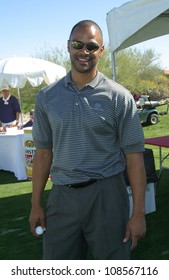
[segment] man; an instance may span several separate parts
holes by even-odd
[[[34,110],[33,108],[30,112],[30,117],[29,121],[26,122],[23,126],[23,128],[30,127],[34,126],[33,125],[34,117]]]
[[[4,85],[0,90],[3,96],[3,97],[0,98],[0,122],[2,127],[9,126],[14,126],[18,125],[19,121],[20,112],[21,112],[19,103],[16,97],[11,95],[10,94],[9,87],[8,85]]]
[[[34,142],[37,150],[33,161],[33,184],[32,207],[29,219],[32,233],[36,236],[35,227],[40,224],[44,229],[43,244],[43,259],[85,259],[88,246],[95,259],[130,259],[130,250],[137,245],[137,241],[145,234],[146,228],[145,224],[144,207],[146,178],[142,153],[144,149],[144,139],[143,134],[134,100],[131,94],[124,88],[97,71],[97,64],[104,51],[102,32],[95,22],[86,19],[76,24],[71,31],[68,43],[68,50],[71,62],[71,70],[66,77],[51,86],[45,88],[38,94],[35,110],[35,119],[33,131]],[[134,201],[133,214],[129,220],[129,202],[123,175],[126,164],[130,184],[132,188]],[[41,203],[42,195],[50,173],[53,184],[49,197],[45,214]]]

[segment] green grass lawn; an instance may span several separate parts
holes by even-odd
[[[34,259],[36,260],[41,259],[42,253],[42,238],[36,238],[31,235],[28,221],[31,204],[31,197],[32,185],[31,181],[17,181],[12,172],[0,171],[0,217],[1,215],[0,224],[0,260],[28,260]],[[51,184],[51,181],[49,180],[44,193],[44,204],[45,204]]]
[[[31,189],[31,181],[17,181],[12,172],[0,171],[0,249],[0,260],[31,260],[33,259],[38,260],[42,258],[42,237],[38,238],[33,237],[30,232],[28,220],[30,211]],[[142,239],[132,253],[132,259],[137,260],[169,260],[169,241],[168,243],[169,235],[169,171],[164,169],[156,191],[156,212],[152,213],[146,215],[147,227],[147,233],[144,239]],[[165,135],[169,135],[169,115],[160,116],[160,122],[153,126],[143,127],[145,138]],[[157,147],[153,146],[146,146],[153,150],[157,173],[159,169],[159,152]],[[51,186],[51,182],[49,179],[44,196],[44,205],[45,203]],[[169,166],[169,159],[166,160],[166,165]],[[167,149],[164,149],[164,154],[168,152]]]

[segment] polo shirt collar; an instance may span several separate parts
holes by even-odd
[[[96,76],[90,83],[86,84],[86,86],[90,86],[90,87],[94,88],[99,84],[102,79],[103,81],[104,75],[98,71]],[[68,86],[69,84],[74,85],[74,81],[73,83],[71,76],[71,71],[69,71],[65,77],[65,86]]]
[[[8,104],[9,98],[10,100],[11,95],[7,95],[9,96],[5,99],[3,96],[2,98],[4,102],[4,104]]]

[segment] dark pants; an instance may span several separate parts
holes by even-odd
[[[72,189],[66,186],[58,186],[54,185],[49,195],[46,212],[46,231],[43,238],[43,259],[73,260],[77,259],[86,259],[87,249],[90,248],[90,250],[95,259],[112,259],[119,260],[130,259],[130,241],[124,244],[123,241],[129,216],[129,202],[125,183],[122,175],[120,174],[95,183],[84,188]]]

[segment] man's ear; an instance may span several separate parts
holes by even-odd
[[[100,53],[99,58],[101,58],[103,54],[104,50],[104,46],[103,44],[100,48]]]

